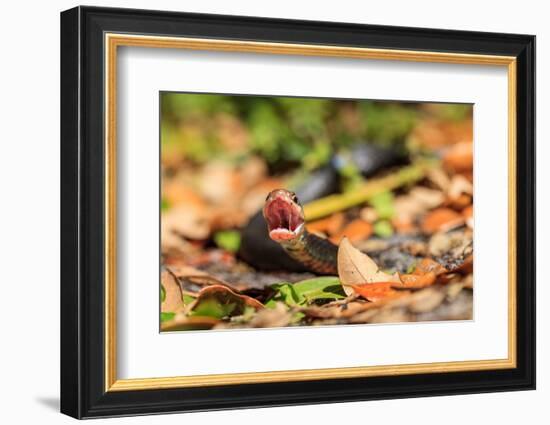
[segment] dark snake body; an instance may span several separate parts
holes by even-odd
[[[305,229],[301,236],[296,240],[290,243],[281,244],[289,256],[303,265],[309,270],[313,271],[320,274],[337,274],[337,257],[338,247],[328,240],[310,233]]]

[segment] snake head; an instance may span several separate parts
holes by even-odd
[[[277,242],[289,242],[295,240],[300,237],[304,230],[304,225],[305,221],[303,209],[299,202],[295,193],[284,189],[277,189],[270,192],[267,197],[263,210],[263,215],[267,223],[269,235],[271,239]]]

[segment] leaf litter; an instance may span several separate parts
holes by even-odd
[[[331,208],[331,212],[307,221],[307,229],[338,244],[338,276],[317,276],[311,273],[286,270],[263,271],[253,268],[239,257],[241,230],[262,205],[268,192],[313,169],[312,165],[326,154],[314,149],[277,150],[269,146],[268,129],[253,121],[248,128],[224,110],[212,121],[195,118],[179,123],[178,132],[186,142],[185,152],[174,146],[163,146],[161,238],[162,264],[160,279],[161,330],[167,331],[304,326],[471,319],[473,308],[473,207],[474,195],[472,165],[473,150],[471,118],[460,121],[438,118],[432,114],[433,105],[424,105],[421,116],[416,125],[406,130],[408,149],[435,151],[441,159],[428,169],[424,176],[406,184],[379,191],[368,201],[346,208]],[[238,152],[234,159],[213,159],[220,151],[203,151],[203,141],[213,131],[227,152]],[[276,172],[275,161],[285,155],[304,161],[299,172],[292,175],[287,169]],[[349,128],[357,130],[358,118],[345,107],[341,112]],[[361,183],[349,169],[347,190],[354,191]],[[266,137],[253,154],[248,151],[252,139],[260,134]],[[383,170],[381,181],[386,181],[400,169]]]

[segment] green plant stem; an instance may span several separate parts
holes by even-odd
[[[304,205],[304,209],[306,221],[311,221],[322,218],[336,212],[344,210],[357,205],[363,204],[382,192],[394,190],[402,186],[414,183],[418,181],[424,177],[429,169],[433,168],[438,163],[432,160],[419,160],[412,164],[404,167],[389,175],[376,179],[370,180],[361,185],[355,190],[345,193],[331,195],[311,202]]]

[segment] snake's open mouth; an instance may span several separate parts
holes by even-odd
[[[304,218],[301,206],[295,202],[289,195],[289,192],[282,190],[278,190],[270,193],[264,206],[263,213],[268,225],[268,231],[271,239],[278,242],[293,240],[299,236],[303,228],[304,222]]]

